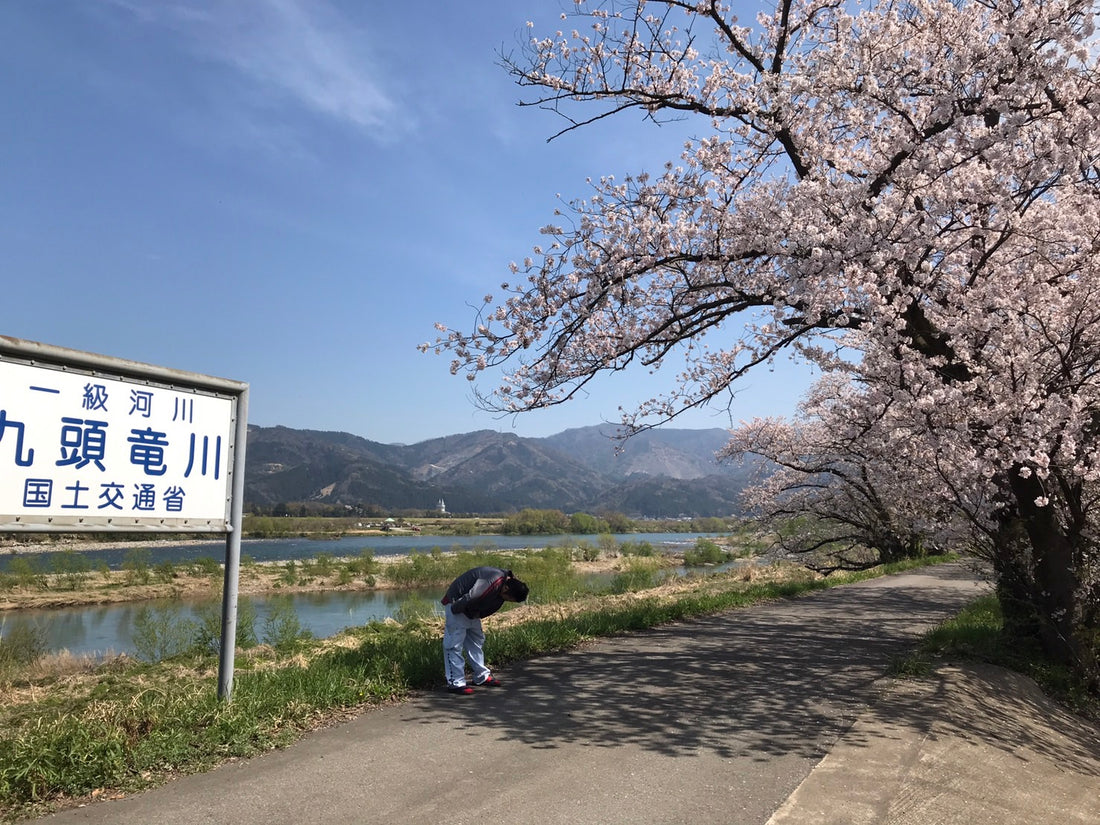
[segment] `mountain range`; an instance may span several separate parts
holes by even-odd
[[[447,436],[408,445],[378,443],[348,433],[249,426],[246,457],[245,504],[252,509],[269,509],[286,504],[308,502],[359,512],[437,509],[441,499],[451,513],[503,513],[529,508],[593,512],[616,511],[632,517],[724,516],[739,512],[739,495],[756,470],[755,466],[717,462],[715,455],[730,437],[726,429],[659,429],[641,433],[624,442],[613,439],[614,429],[608,426],[573,428],[548,437],[530,438],[489,430]]]

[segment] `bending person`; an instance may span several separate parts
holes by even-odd
[[[466,659],[470,662],[474,685],[501,686],[485,663],[483,648],[485,637],[480,620],[495,613],[507,602],[524,602],[530,588],[514,576],[511,571],[488,566],[469,569],[454,580],[441,601],[446,606],[443,646],[446,679],[449,692],[468,695],[474,692],[466,679]]]

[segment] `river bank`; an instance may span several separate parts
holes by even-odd
[[[97,550],[136,546],[155,548],[161,546],[204,545],[224,548],[226,541],[224,534],[128,534],[124,537],[107,538],[91,537],[86,534],[59,533],[55,534],[26,534],[16,537],[11,534],[0,536],[0,555],[9,555],[52,552],[70,550]],[[347,537],[384,537],[417,536],[434,537],[444,542],[458,534],[424,528],[418,529],[398,527],[387,530],[360,528],[344,529],[337,532],[304,532],[294,531],[273,536],[246,534],[241,541],[245,542],[268,538],[312,538],[320,540],[335,540]]]
[[[209,545],[213,548],[225,548],[225,537],[216,539],[144,537],[132,540],[106,540],[88,539],[64,535],[41,540],[22,540],[0,539],[0,556],[7,555],[11,556],[69,551],[91,551],[120,548],[139,547],[154,549],[165,546],[196,546]]]
[[[221,564],[214,570],[193,565],[173,565],[169,568],[159,568],[147,573],[151,580],[145,581],[128,570],[95,570],[80,574],[80,581],[74,584],[62,573],[44,574],[32,584],[17,584],[0,592],[0,611],[88,606],[160,599],[190,599],[217,596],[223,588],[224,570]],[[348,565],[357,563],[354,559],[333,559],[331,565],[317,563],[265,562],[242,564],[239,571],[238,593],[244,597],[280,593],[303,593],[328,591],[365,592],[406,588],[386,572],[408,561],[410,554],[397,554],[373,558],[368,572],[360,570],[357,578],[351,578]],[[573,560],[572,567],[578,575],[613,574],[629,566],[631,557],[602,555],[592,560]],[[654,565],[665,568],[682,564],[682,555],[668,554],[654,558]]]
[[[438,563],[459,554],[484,559],[486,553],[509,555],[513,567],[544,553],[543,565],[553,558],[553,565],[569,564],[576,577],[611,576],[627,570],[633,575],[646,566],[652,572],[684,565],[685,555],[703,540],[717,553],[722,544],[727,558],[760,555],[768,548],[752,536],[668,533],[585,536],[520,536],[480,535],[462,537],[385,535],[330,536],[324,539],[247,539],[242,542],[238,589],[241,595],[302,594],[318,591],[365,592],[439,586],[461,571]],[[45,540],[7,537],[9,544],[0,544],[0,611],[78,607],[161,599],[199,599],[219,596],[224,580],[224,539],[148,536],[137,540],[57,535]],[[425,578],[425,565],[431,560],[434,572]],[[706,561],[721,562],[717,555]]]

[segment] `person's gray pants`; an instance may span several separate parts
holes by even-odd
[[[458,687],[466,684],[464,655],[470,662],[474,684],[483,683],[490,675],[490,669],[485,665],[483,648],[485,637],[480,619],[472,619],[462,614],[453,614],[448,605],[445,609],[445,628],[442,642],[444,651],[445,673],[448,685]]]

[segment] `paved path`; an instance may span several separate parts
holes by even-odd
[[[769,821],[767,825],[1098,825],[1100,821],[1100,728],[1055,705],[1028,677],[980,662],[941,668],[931,679],[887,681],[885,690]]]
[[[958,565],[945,565],[589,644],[577,651],[516,664],[498,673],[506,687],[460,698],[441,691],[420,693],[401,705],[369,712],[350,722],[311,735],[287,749],[229,765],[123,800],[98,803],[46,817],[48,823],[292,825],[424,825],[428,823],[504,821],[545,824],[669,823],[763,825],[774,815],[795,815],[779,809],[835,745],[869,751],[876,727],[860,732],[855,742],[840,740],[860,717],[871,714],[878,681],[892,657],[903,654],[923,633],[988,587]]]

